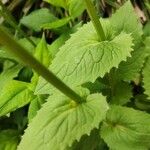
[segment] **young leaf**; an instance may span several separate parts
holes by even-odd
[[[67,18],[60,19],[50,23],[43,24],[41,27],[41,28],[48,29],[55,29],[63,26],[67,24],[71,19],[71,17],[67,17]]]
[[[54,21],[58,19],[46,8],[41,8],[41,9],[33,11],[32,13],[27,16],[24,16],[20,21],[23,25],[31,29],[36,31],[40,31],[41,30],[41,26],[46,23],[49,23]]]
[[[47,103],[45,103],[36,116],[29,125],[18,148],[18,150],[39,150],[43,149],[48,150],[46,149],[65,150],[69,145],[70,147],[75,140],[79,141],[82,135],[86,134],[90,134],[90,131],[95,128],[98,128],[100,123],[105,117],[106,112],[108,108],[108,106],[105,99],[106,98],[99,94],[94,94],[87,97],[87,101],[83,103],[79,104],[78,104],[64,96],[60,95],[55,95],[51,96],[50,96]]]
[[[137,15],[136,15],[132,5],[130,1],[127,1],[120,9],[116,11],[116,12],[110,19],[111,24],[112,26],[115,30],[117,34],[121,34],[119,33],[123,31],[127,33],[132,33],[133,38],[135,43],[139,43],[141,40],[141,36],[143,32],[142,31],[142,26],[138,19]]]
[[[52,60],[52,58],[51,54],[48,49],[46,41],[44,34],[41,40],[38,44],[35,50],[35,51],[34,55],[37,60],[41,62],[44,66],[48,67]],[[31,80],[32,80],[31,82],[32,90],[34,91],[38,81],[39,77],[39,76],[35,71],[34,74]]]
[[[34,55],[41,63],[47,67],[48,67],[51,61],[51,55],[48,49],[46,41],[44,34],[42,38],[40,41],[37,46],[35,50],[35,54]]]
[[[29,103],[33,98],[34,100],[34,96],[32,92],[32,90],[31,92],[28,88],[28,83],[27,83],[13,80],[7,83],[4,86],[1,91],[0,100],[0,116],[1,116],[5,115],[17,109],[18,108],[22,107]]]
[[[0,131],[0,149],[3,150],[16,150],[17,149],[17,145],[18,145],[20,139],[18,131],[9,129],[8,130],[4,130]]]
[[[105,41],[98,41],[98,37],[94,27],[93,27],[92,23],[89,23],[81,28],[74,34],[72,36],[66,43],[65,45],[61,47],[59,52],[57,54],[49,68],[52,71],[61,79],[67,84],[70,86],[77,86],[87,82],[94,82],[99,76],[102,77],[113,67],[117,67],[121,61],[126,60],[126,57],[130,56],[130,52],[132,51],[132,39],[130,35],[129,34],[121,33],[117,36],[113,38],[112,39],[112,34],[111,27],[108,21],[104,20],[102,20],[103,26],[105,30],[107,39],[109,40]],[[41,80],[38,85],[36,91],[38,93],[44,94],[51,93],[51,87],[45,80]]]
[[[101,135],[104,140],[108,145],[111,149],[120,150],[148,150],[149,147],[150,149],[150,125],[149,127],[150,121],[150,114],[130,108],[118,106],[112,106],[112,107],[109,111],[108,109],[106,120],[103,124],[101,130]]]

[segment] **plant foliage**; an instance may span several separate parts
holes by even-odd
[[[146,25],[141,23],[136,11],[138,6],[136,2],[127,0],[126,2],[111,0],[101,3],[95,0],[43,0],[42,2],[33,0],[22,3],[22,10],[18,9],[17,3],[9,2],[5,5],[0,1],[0,74],[0,150],[102,150],[150,150],[150,144],[150,54],[150,34],[148,16],[150,16],[148,1],[139,2],[147,15],[148,22]],[[18,46],[21,53],[26,49],[29,53],[22,57],[22,61],[7,52],[10,48],[15,55]],[[98,14],[94,14],[92,7],[88,7],[91,1],[97,9]],[[99,33],[97,29],[104,33],[104,39],[100,37]],[[106,11],[107,17],[102,14],[106,6]],[[32,64],[32,68],[27,65],[29,60]],[[15,19],[12,15],[11,11],[16,13]],[[95,15],[102,16],[97,19],[93,17]],[[36,73],[43,68],[43,73]],[[102,26],[97,27],[97,22]],[[9,34],[8,39],[4,37]],[[31,55],[35,57],[28,59]],[[113,12],[111,16],[109,12]],[[54,79],[48,80],[52,77]],[[59,88],[56,84],[61,86]]]

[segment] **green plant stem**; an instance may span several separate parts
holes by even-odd
[[[57,78],[55,74],[54,74],[45,67],[38,61],[24,48],[13,39],[10,34],[9,35],[1,25],[0,28],[0,44],[5,45],[7,49],[6,50],[10,53],[17,57],[24,63],[32,68],[40,75],[50,83],[58,89],[67,96],[73,100],[78,103],[81,103],[85,101],[82,97],[81,97],[75,92],[70,88],[62,81],[58,78]]]
[[[24,36],[35,48],[36,44],[25,34],[25,32],[21,30],[19,26],[18,27],[17,23],[14,18],[11,14],[3,4],[0,0],[0,5],[2,8],[2,10],[0,10],[0,15],[3,16],[6,21],[14,28]]]
[[[96,10],[91,0],[83,0],[85,1],[87,10],[90,17],[96,30],[98,36],[100,41],[104,41],[106,39],[104,31],[98,16],[96,12]]]

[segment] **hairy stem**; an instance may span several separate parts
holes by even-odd
[[[70,98],[78,103],[83,103],[81,102],[86,101],[81,97],[69,87],[54,74],[45,67],[37,60],[24,48],[13,39],[10,34],[7,33],[4,28],[0,26],[0,43],[1,45],[5,45],[7,49],[6,50],[10,53],[19,58],[22,62],[26,64],[32,68],[40,75],[46,80],[54,86],[64,94]]]
[[[104,41],[106,39],[105,34],[103,30],[103,28],[100,21],[98,16],[96,12],[96,10],[91,0],[83,0],[85,1],[87,10],[90,17],[96,30],[98,36],[100,41]]]

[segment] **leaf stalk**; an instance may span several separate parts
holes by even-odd
[[[100,41],[104,41],[106,39],[104,31],[98,16],[95,8],[91,0],[84,0],[86,5],[86,8],[91,20],[92,20],[94,26]]]

